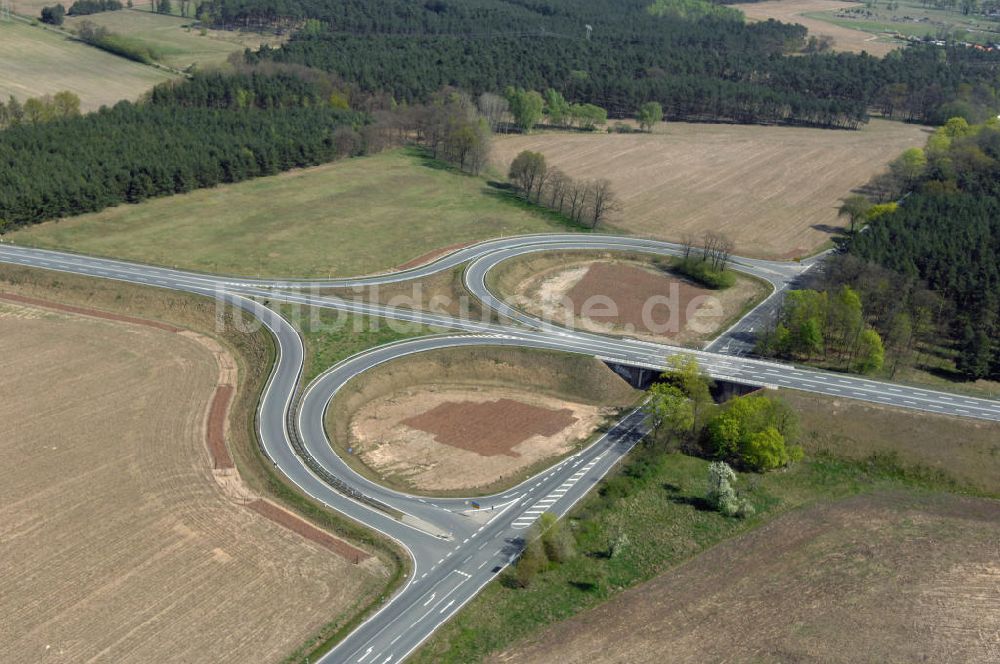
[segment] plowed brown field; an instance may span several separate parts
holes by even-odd
[[[814,252],[843,225],[836,212],[842,198],[864,185],[907,148],[923,146],[927,135],[922,127],[875,119],[859,131],[779,127],[668,123],[653,134],[617,134],[544,132],[495,140],[493,165],[505,174],[513,158],[524,149],[543,153],[548,162],[575,178],[609,178],[624,207],[612,222],[617,228],[634,234],[670,240],[707,231],[722,232],[735,241],[737,254],[788,259]]]
[[[743,536],[717,546],[684,565],[575,618],[543,631],[528,644],[497,656],[493,661],[527,664],[555,662],[627,663],[778,662],[1000,662],[1000,502],[958,497],[885,494],[859,497],[789,513]]]
[[[368,562],[358,565],[243,506],[230,474],[215,481],[205,439],[208,406],[221,373],[211,351],[186,334],[0,302],[0,419],[3,423],[0,447],[0,609],[0,661],[233,662],[282,660],[328,622],[350,611],[359,597],[385,581]]]

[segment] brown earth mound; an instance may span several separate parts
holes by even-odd
[[[516,457],[521,455],[511,449],[534,435],[553,436],[577,421],[569,409],[554,410],[535,406],[507,398],[497,400],[484,402],[447,402],[419,415],[403,420],[403,424],[432,434],[438,442],[478,453],[485,456],[506,455]]]
[[[310,540],[319,544],[342,556],[346,559],[356,564],[370,557],[366,552],[350,545],[343,541],[316,527],[299,517],[269,501],[258,499],[247,504],[249,508],[267,518]]]
[[[181,329],[158,321],[110,313],[92,308],[69,305],[41,299],[23,296],[12,293],[0,293],[0,299],[23,304],[37,306],[69,313],[74,313],[114,321],[124,322],[164,330],[170,332],[180,332]]]
[[[685,328],[692,302],[697,298],[706,298],[706,290],[683,280],[626,263],[597,262],[590,265],[585,275],[566,293],[572,304],[574,315],[586,317],[597,322],[612,323],[640,333],[662,334],[664,329],[675,334]],[[613,303],[613,307],[606,309],[599,300]]]

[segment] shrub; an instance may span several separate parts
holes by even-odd
[[[53,25],[62,25],[64,21],[65,9],[60,3],[52,6],[43,7],[40,14],[42,22]]]
[[[100,12],[121,10],[123,6],[119,0],[76,0],[70,7],[67,13],[72,16],[95,14]]]
[[[712,289],[719,290],[731,287],[735,282],[735,275],[730,271],[713,269],[708,261],[693,258],[689,258],[677,262],[674,267],[678,272],[699,283]]]
[[[77,34],[80,39],[92,45],[120,56],[146,64],[152,64],[160,54],[143,42],[129,37],[110,32],[102,26],[97,26],[89,21],[83,21],[78,29]]]
[[[534,538],[528,541],[515,566],[512,574],[512,578],[516,587],[528,588],[537,575],[547,567],[548,561],[541,540]]]
[[[787,445],[787,441],[797,435],[798,428],[796,416],[781,400],[752,395],[733,399],[724,410],[708,423],[707,436],[714,453],[718,458],[737,463],[751,470],[764,471],[784,466],[803,457],[801,448]]]

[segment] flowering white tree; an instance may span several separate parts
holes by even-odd
[[[727,516],[738,516],[742,518],[753,514],[753,508],[747,501],[739,498],[733,485],[736,479],[736,474],[729,465],[722,461],[711,462],[709,468],[707,501],[721,513]]]

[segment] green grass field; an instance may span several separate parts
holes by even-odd
[[[277,43],[275,39],[253,34],[212,30],[202,35],[199,29],[185,27],[192,23],[193,19],[152,13],[148,11],[126,9],[77,17],[67,17],[64,25],[74,32],[84,20],[106,28],[111,32],[131,37],[149,46],[157,55],[158,61],[168,66],[181,69],[194,65],[200,68],[221,66],[225,64],[230,54],[242,51],[246,48],[257,49],[264,40]]]
[[[344,359],[368,349],[404,339],[438,333],[443,331],[413,323],[360,316],[339,311],[307,307],[291,304],[282,304],[276,309],[301,332],[306,350],[306,359],[302,380],[302,385],[307,385],[321,373]]]
[[[243,275],[277,275],[307,277],[349,276],[386,270],[443,247],[511,234],[567,230],[560,219],[525,205],[492,187],[484,179],[461,175],[430,162],[412,151],[396,151],[375,156],[353,159],[236,184],[119,207],[68,219],[48,222],[7,235],[5,239],[21,244],[82,252],[204,271]]]
[[[22,101],[28,98],[68,90],[80,96],[82,111],[95,110],[103,105],[111,105],[123,99],[133,100],[155,85],[173,78],[169,73],[116,56],[96,48],[72,40],[56,32],[15,20],[10,22],[0,22],[0,62],[4,63],[0,71],[0,98],[5,99],[11,94]]]

